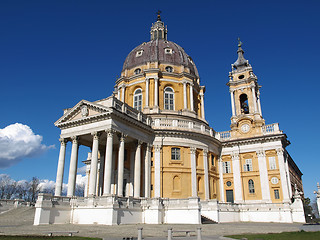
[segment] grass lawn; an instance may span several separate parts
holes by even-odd
[[[230,238],[239,239],[246,238],[249,240],[319,240],[320,238],[320,232],[307,232],[302,231],[298,232],[287,232],[279,233],[259,234],[251,234],[237,235],[233,235],[225,236]]]
[[[74,237],[66,236],[51,236],[53,237],[47,236],[31,236],[33,235],[25,236],[16,236],[0,235],[0,240],[38,240],[42,239],[53,240],[101,240],[101,238],[94,238],[82,237],[72,236]]]

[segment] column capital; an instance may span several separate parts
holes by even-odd
[[[147,146],[146,150],[149,152],[151,152],[152,144],[148,143],[147,142]]]
[[[239,160],[239,152],[232,152],[231,156],[232,158],[232,160]]]
[[[208,149],[203,149],[203,154],[206,155],[208,154]]]
[[[283,151],[284,152],[283,148],[277,148],[276,151],[278,156],[281,155],[283,155]]]
[[[137,141],[137,145],[136,143],[137,147],[141,147],[141,146],[143,143],[143,141],[138,139]]]
[[[67,145],[65,144],[69,141],[68,140],[64,138],[60,138],[59,140],[61,145]]]
[[[229,92],[232,93],[236,90],[233,89],[229,89]]]
[[[92,135],[94,140],[99,140],[99,139],[101,135],[101,133],[99,132],[92,132],[91,135]]]
[[[79,139],[79,137],[77,136],[73,136],[71,137],[72,143],[78,143]]]
[[[163,146],[160,145],[155,145],[153,146],[155,151],[156,152],[160,152],[161,151],[161,147]]]
[[[116,131],[112,129],[108,129],[104,131],[107,133],[107,137],[113,137],[113,135],[114,135]]]
[[[121,134],[118,134],[118,137],[120,142],[124,142],[125,141],[125,137],[126,139],[128,135],[123,133],[119,133]]]
[[[195,154],[197,149],[194,147],[190,147],[190,152],[191,154]]]
[[[263,150],[260,150],[256,151],[258,157],[265,157],[265,151]]]

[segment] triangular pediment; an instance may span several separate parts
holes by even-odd
[[[107,107],[102,105],[90,102],[85,100],[81,100],[80,102],[76,104],[73,108],[68,109],[65,113],[60,119],[55,122],[55,125],[59,127],[61,124],[78,121],[85,121],[86,119],[90,119],[97,116],[110,112],[110,108]]]

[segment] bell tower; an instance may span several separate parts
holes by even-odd
[[[258,127],[260,129],[261,126],[265,124],[262,114],[260,100],[260,92],[259,90],[261,86],[258,85],[257,78],[253,71],[249,61],[244,58],[244,52],[242,48],[242,42],[238,38],[238,51],[237,49],[238,58],[234,64],[232,64],[232,70],[229,74],[229,81],[227,84],[229,87],[231,98],[232,115],[231,120],[231,131],[237,131],[241,134],[246,134],[250,132],[254,133],[258,133],[256,129],[256,131],[251,131],[253,130]]]

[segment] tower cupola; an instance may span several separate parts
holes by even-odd
[[[247,68],[247,67],[251,67],[251,64],[250,66],[249,61],[244,58],[244,51],[241,46],[242,46],[242,41],[241,43],[240,38],[238,38],[238,48],[237,52],[238,54],[238,58],[234,64],[232,64],[232,68],[237,69],[235,70],[241,71]]]
[[[163,39],[167,40],[167,28],[161,20],[161,15],[160,17],[161,11],[158,11],[157,14],[157,20],[154,24],[153,22],[150,33],[151,37],[151,41],[154,40],[158,40]]]
[[[249,61],[244,58],[244,51],[242,48],[242,43],[238,37],[238,51],[237,49],[238,58],[232,66],[232,72],[229,73],[229,81],[227,84],[230,88],[232,113],[231,122],[231,129],[234,131],[242,133],[242,134],[247,133],[247,129],[252,129],[258,127],[257,129],[263,125],[264,125],[264,120],[262,116],[260,100],[260,87],[258,83],[257,78],[253,71]]]

